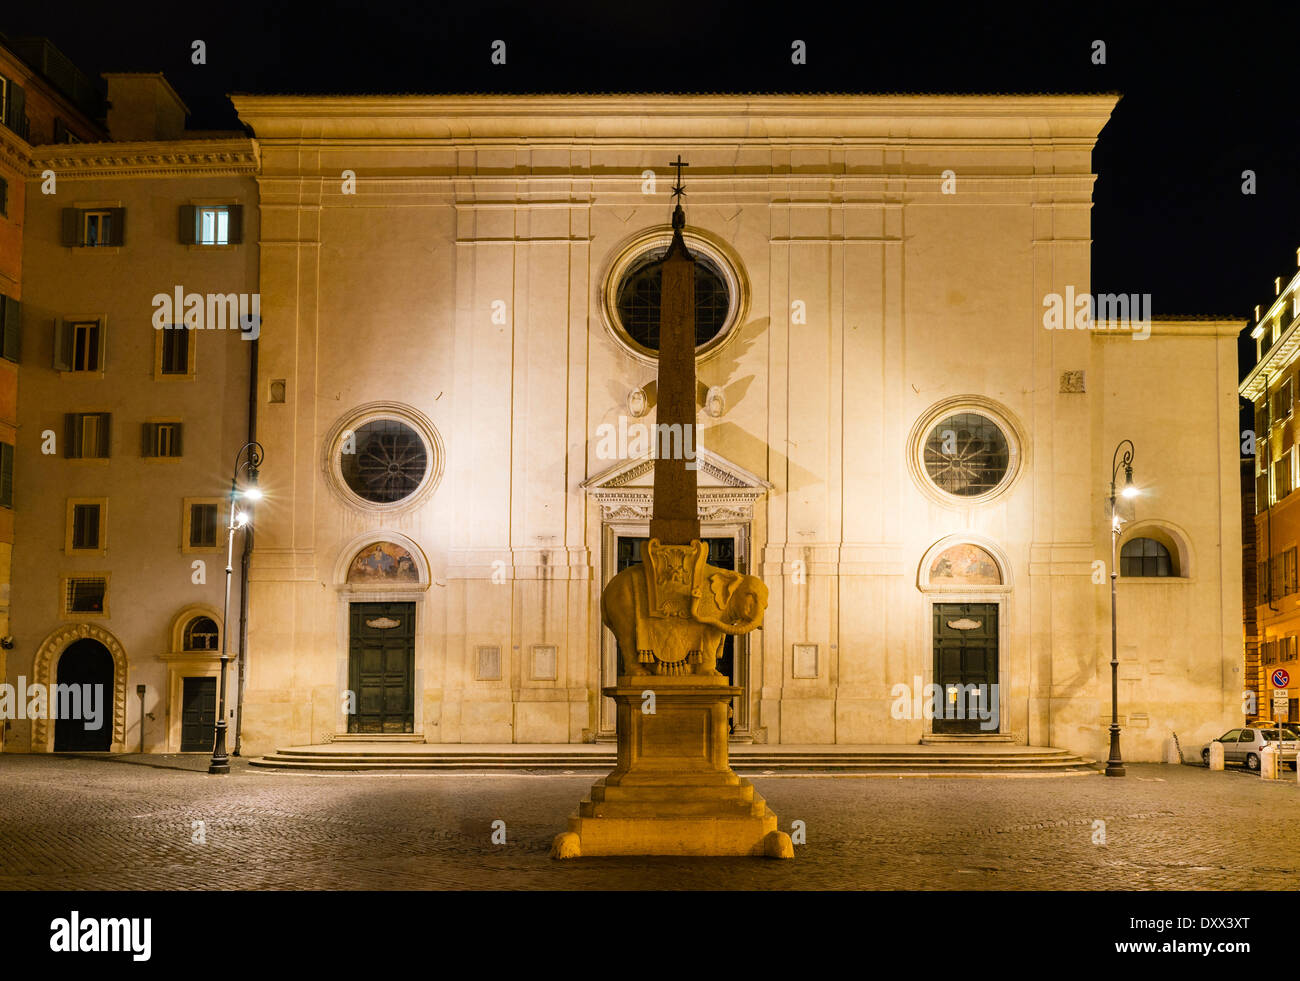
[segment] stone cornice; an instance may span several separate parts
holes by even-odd
[[[256,141],[248,139],[220,139],[216,140],[194,140],[63,144],[38,146],[31,149],[30,174],[36,178],[44,170],[51,169],[61,178],[126,178],[139,177],[256,175],[260,166],[260,153]]]
[[[1076,146],[1092,145],[1119,98],[1113,95],[1043,96],[874,95],[627,95],[502,95],[392,96],[236,95],[231,97],[242,121],[253,127],[259,140],[298,142],[347,139],[404,141],[437,138],[467,141],[502,139],[581,142],[612,140],[650,143],[667,139],[770,144],[773,140],[838,143],[865,139],[896,143],[924,139],[949,139],[981,145],[1042,145],[1057,141]]]

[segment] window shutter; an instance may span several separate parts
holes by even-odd
[[[142,424],[142,434],[141,453],[142,457],[152,457],[156,455],[156,443],[154,437],[156,430],[156,424],[147,422]]]
[[[240,244],[242,241],[242,213],[243,209],[242,205],[231,205],[228,210],[229,215],[228,230],[228,240],[229,244]]]
[[[183,444],[182,440],[183,434],[183,424],[177,422],[174,427],[174,437],[172,447],[172,455],[178,457],[183,456]]]
[[[111,413],[100,413],[99,446],[99,456],[106,458],[110,456],[110,437]]]
[[[79,448],[80,418],[76,413],[66,413],[65,418],[65,449],[64,454],[65,458],[80,458],[80,452]]]
[[[67,126],[61,118],[56,117],[54,123],[53,143],[60,144],[67,142]]]
[[[0,506],[13,507],[13,482],[14,448],[10,443],[0,443]]]
[[[76,247],[83,244],[81,240],[81,212],[74,208],[63,208],[62,213],[62,244],[66,247]]]
[[[21,306],[19,301],[5,295],[0,316],[3,322],[3,331],[0,337],[0,355],[16,363],[21,361]]]
[[[181,205],[179,211],[179,240],[181,244],[191,245],[196,243],[197,233],[197,208],[192,205]]]
[[[111,239],[109,244],[116,246],[120,246],[124,245],[125,239],[125,208],[113,208],[109,210],[111,216],[110,221],[111,226],[110,231]]]
[[[25,121],[25,90],[11,81],[8,86],[9,92],[9,110],[6,122],[10,129],[22,136],[26,139],[27,135]]]
[[[72,346],[73,342],[71,324],[60,318],[56,318],[54,328],[52,367],[56,370],[70,371],[72,367]]]

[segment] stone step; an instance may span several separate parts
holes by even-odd
[[[342,743],[346,744],[353,743],[400,743],[404,744],[411,743],[422,744],[426,742],[423,734],[403,733],[346,733],[333,735],[332,744]]]
[[[961,734],[933,733],[925,735],[921,738],[921,745],[959,744],[964,743],[989,744],[1011,744],[1014,740],[1010,734],[984,734]]]
[[[891,758],[820,758],[748,760],[743,758],[730,760],[734,772],[749,774],[863,772],[899,773],[922,772],[1042,772],[1093,771],[1094,761],[1074,755],[993,757],[988,754],[975,757],[929,757],[913,754]],[[472,771],[510,772],[540,770],[553,772],[608,771],[615,765],[615,757],[595,757],[545,758],[351,754],[341,752],[329,755],[277,753],[249,761],[252,766],[329,771],[414,769],[449,772]]]

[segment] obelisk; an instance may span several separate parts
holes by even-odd
[[[744,634],[761,626],[768,591],[760,578],[708,565],[698,517],[695,457],[696,393],[694,310],[695,261],[685,245],[679,157],[671,242],[661,262],[660,333],[653,507],[645,561],[620,571],[606,586],[601,596],[602,619],[619,641],[618,683],[601,691],[616,703],[617,763],[614,770],[596,783],[552,844],[551,857],[662,855],[793,857],[791,841],[762,797],[729,767],[727,706],[744,691],[715,668],[726,635]]]
[[[686,217],[679,197],[685,193],[680,182],[680,155],[675,163],[679,170],[673,194],[677,201],[672,217],[673,238],[661,265],[660,322],[656,423],[656,460],[654,474],[653,511],[648,535],[665,545],[687,545],[700,538],[697,502],[696,470],[688,468],[684,453],[662,453],[666,443],[668,449],[699,446],[696,437],[695,292],[695,261],[686,247],[682,234]]]

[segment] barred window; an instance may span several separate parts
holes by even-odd
[[[667,249],[647,252],[624,272],[617,289],[617,311],[623,330],[637,343],[650,350],[658,351],[660,343],[660,307],[662,284],[662,262]],[[729,312],[731,299],[724,276],[712,260],[696,251],[692,253],[695,260],[695,347],[706,344],[722,330]]]
[[[65,614],[79,614],[100,613],[104,612],[107,584],[107,579],[100,577],[86,577],[66,579]]]
[[[1120,562],[1121,562],[1120,575],[1128,577],[1167,577],[1176,575],[1169,550],[1162,543],[1150,538],[1134,538],[1124,544],[1121,549]]]
[[[963,412],[946,417],[932,427],[923,448],[923,460],[926,472],[935,485],[948,493],[960,496],[978,496],[996,488],[1007,474],[1010,460],[1010,448],[1003,430],[990,418],[974,412]]]
[[[219,633],[217,626],[211,618],[204,616],[200,616],[191,619],[184,629],[183,636],[183,649],[187,651],[214,651],[218,649]]]

